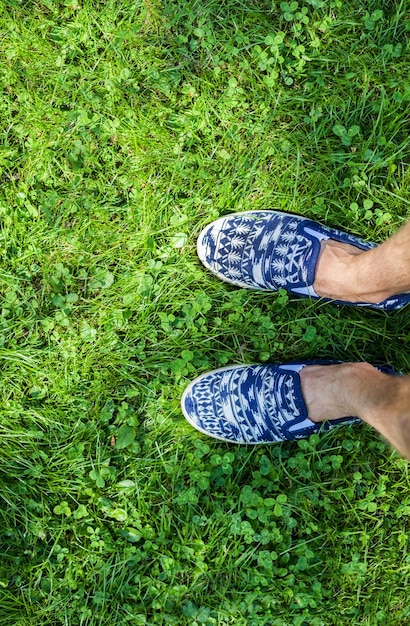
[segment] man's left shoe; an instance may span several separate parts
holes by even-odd
[[[199,376],[185,390],[181,403],[183,413],[190,424],[202,433],[223,441],[240,444],[267,444],[307,437],[322,430],[328,430],[336,425],[360,422],[360,418],[352,417],[344,418],[322,423],[315,423],[309,419],[305,402],[302,393],[299,371],[306,365],[316,364],[329,365],[329,361],[312,361],[305,363],[272,364],[254,365],[234,365],[218,369]]]

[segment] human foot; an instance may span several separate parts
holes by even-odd
[[[276,291],[282,288],[292,293],[307,296],[316,299],[323,297],[335,300],[339,303],[389,310],[401,308],[410,301],[410,292],[387,299],[380,298],[381,288],[370,286],[370,293],[359,293],[372,284],[374,269],[372,252],[378,258],[385,247],[364,242],[358,238],[324,226],[311,220],[278,211],[248,211],[222,217],[205,227],[198,237],[197,250],[202,263],[220,279],[242,288]]]
[[[309,419],[316,423],[340,418],[349,415],[356,415],[383,435],[403,456],[410,459],[410,376],[395,376],[382,372],[367,363],[342,363],[331,365],[312,365],[304,367],[300,372],[301,387]]]
[[[299,372],[317,367],[303,363],[292,363],[281,365],[272,364],[258,365],[235,365],[222,368],[204,374],[193,381],[184,392],[181,403],[183,413],[190,424],[205,434],[231,443],[254,444],[264,444],[306,437],[322,429],[327,430],[341,422],[336,420],[324,424],[316,423],[308,417],[307,405],[303,397]],[[317,413],[310,389],[312,386],[307,378],[308,399],[312,412]],[[358,418],[349,418],[342,423],[357,422]],[[318,385],[317,394],[325,395]]]
[[[365,398],[361,396],[364,378],[368,384],[372,379],[376,386],[384,375],[367,363],[338,363],[326,365],[307,365],[299,372],[303,397],[306,404],[308,417],[315,423],[356,415]]]
[[[364,251],[352,245],[330,239],[322,242],[320,255],[318,259],[313,287],[318,296],[335,300],[341,300],[352,303],[365,302],[377,304],[394,295],[391,291],[381,289],[378,283],[379,279],[377,266],[373,265],[369,257],[374,250]]]
[[[189,423],[203,433],[227,442],[241,444],[264,444],[306,437],[322,429],[327,430],[341,423],[352,423],[361,419],[373,427],[381,434],[404,456],[410,459],[410,376],[396,376],[390,368],[375,368],[367,363],[344,363],[330,364],[319,363],[292,363],[281,365],[233,365],[209,372],[195,379],[186,389],[181,400],[182,410]],[[349,415],[359,417],[342,419]]]

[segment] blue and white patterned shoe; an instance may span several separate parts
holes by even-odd
[[[362,250],[373,249],[377,244],[366,242],[353,235],[349,235],[341,231],[328,228],[314,221],[279,211],[247,211],[220,218],[204,228],[198,237],[197,248],[199,258],[206,267],[221,279],[242,288],[276,291],[283,288],[292,293],[330,302],[386,310],[400,309],[410,302],[410,293],[397,295],[376,304],[361,302],[355,303],[319,297],[313,288],[316,268],[323,240],[330,239],[355,246]]]
[[[242,444],[266,444],[307,437],[322,430],[327,430],[338,423],[353,423],[361,420],[357,418],[345,418],[324,423],[315,423],[308,419],[306,405],[302,395],[299,372],[306,363],[294,363],[285,365],[268,364],[260,365],[235,365],[221,368],[200,376],[189,385],[183,395],[181,403],[183,412],[187,420],[198,430],[208,435],[227,442]]]
[[[356,417],[349,417],[316,424],[308,418],[306,405],[302,394],[299,372],[305,365],[316,364],[326,365],[338,362],[320,361],[310,361],[301,363],[250,365],[235,365],[221,368],[199,376],[186,389],[182,397],[181,404],[183,413],[190,424],[202,433],[223,441],[240,444],[266,444],[308,437],[312,434],[329,429],[341,424],[350,424],[362,421]],[[387,366],[378,368],[389,374],[397,373]]]

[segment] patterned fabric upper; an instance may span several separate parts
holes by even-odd
[[[329,238],[355,246],[362,250],[373,249],[377,244],[364,241],[357,237],[336,229],[332,229],[311,220],[277,211],[248,211],[221,218],[210,224],[203,230],[198,239],[198,254],[203,264],[220,278],[239,287],[277,291],[280,287],[297,294],[319,298],[313,288],[317,262],[321,248],[321,241]],[[389,298],[379,303],[347,302],[340,300],[331,300],[335,303],[385,310],[395,310],[401,308],[410,302],[410,293],[404,293]]]
[[[198,252],[201,259],[210,269],[225,279],[240,286],[277,290],[281,288],[302,287],[313,282],[316,264],[321,246],[315,238],[307,237],[298,227],[302,219],[285,213],[260,211],[227,216],[209,225],[203,232],[198,247]]]
[[[200,430],[217,438],[238,443],[248,443],[275,442],[307,435],[296,432],[292,433],[288,428],[297,423],[308,428],[312,432],[317,432],[321,427],[306,419],[306,407],[301,394],[298,373],[282,369],[274,365],[253,365],[251,366],[235,366],[211,372],[194,381],[184,399],[183,409],[190,422]]]

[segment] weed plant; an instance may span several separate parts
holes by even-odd
[[[185,423],[178,404],[184,388],[195,375],[228,363],[276,362],[308,358],[335,358],[387,363],[409,372],[409,310],[388,314],[312,302],[278,294],[251,293],[222,284],[199,267],[194,241],[203,225],[223,214],[250,209],[278,209],[300,214],[380,243],[409,218],[409,52],[410,6],[408,0],[301,0],[279,3],[266,0],[2,0],[0,6],[2,68],[1,81],[0,297],[1,427],[0,496],[0,626],[340,626],[344,624],[403,626],[410,624],[409,467],[367,426],[356,426],[287,445],[254,448],[225,445],[202,436]]]

